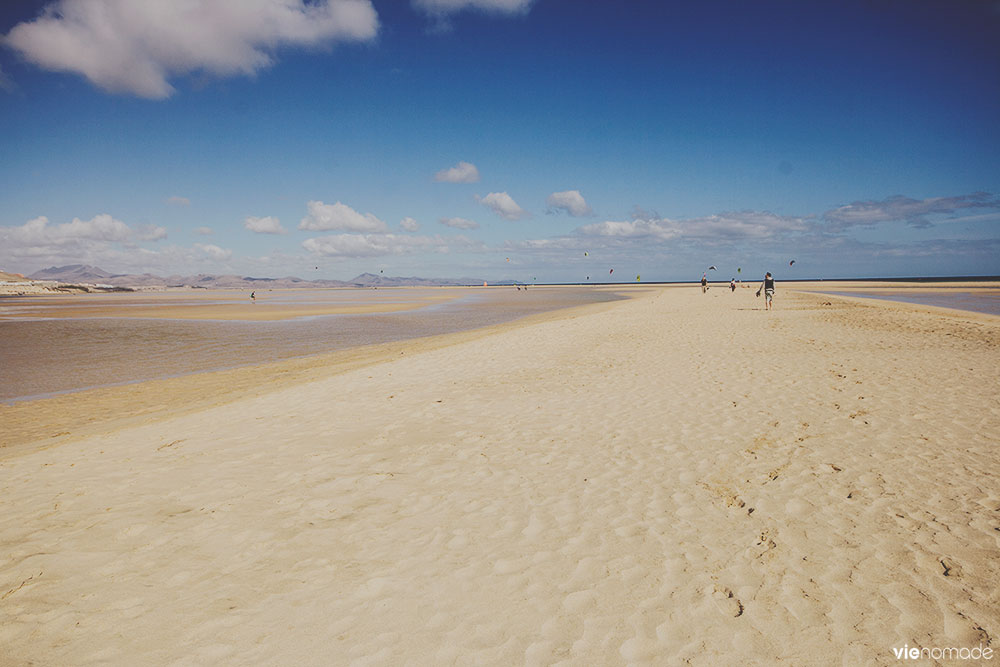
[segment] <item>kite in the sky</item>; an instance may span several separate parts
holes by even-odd
[[[741,269],[742,268],[738,267],[737,272],[740,273],[741,273]]]
[[[713,265],[709,267],[708,266],[708,270],[717,270],[717,268]]]
[[[639,275],[637,275],[636,280],[638,282],[642,281],[641,280],[641,276]]]
[[[585,251],[584,254],[584,256],[589,256],[589,253]]]
[[[791,266],[795,264],[795,260],[791,260],[789,263],[789,266]]]
[[[612,275],[614,270],[612,267],[609,272],[609,276],[611,273]]]

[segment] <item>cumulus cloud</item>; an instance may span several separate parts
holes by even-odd
[[[411,217],[404,217],[400,223],[400,227],[405,231],[411,232],[415,232],[419,230],[420,226],[418,222]]]
[[[287,232],[280,223],[279,219],[271,216],[265,217],[255,217],[251,216],[244,219],[244,227],[253,232],[261,234],[286,234]]]
[[[101,258],[111,255],[126,255],[137,256],[137,242],[162,240],[168,236],[165,228],[150,224],[142,225],[135,229],[107,214],[100,214],[89,220],[74,219],[66,223],[52,225],[47,217],[39,216],[19,226],[0,227],[0,264],[10,266],[22,266],[26,260],[34,259],[43,264],[97,263]]]
[[[412,0],[413,6],[429,14],[440,15],[456,13],[467,9],[499,14],[513,15],[527,13],[533,4],[535,0]]]
[[[399,255],[423,251],[448,252],[448,241],[440,237],[427,237],[391,234],[340,234],[308,239],[301,244],[308,252],[328,257],[371,257],[389,255]]]
[[[229,260],[232,255],[232,251],[213,244],[195,244],[195,247],[202,251],[207,256],[214,260],[223,261]]]
[[[185,197],[175,195],[170,197],[166,200],[168,204],[180,206],[190,206],[190,200]]]
[[[871,227],[883,222],[902,221],[914,227],[923,228],[933,226],[926,216],[953,213],[960,210],[979,208],[1000,209],[1000,198],[981,192],[959,196],[931,198],[919,200],[897,195],[879,201],[873,200],[856,202],[830,210],[823,214],[823,218],[833,230],[843,230],[855,226]]]
[[[492,210],[498,215],[508,220],[520,220],[530,216],[528,212],[524,210],[511,198],[507,192],[501,192],[497,193],[490,193],[486,196],[481,198],[477,196],[477,200],[485,206]]]
[[[316,231],[387,232],[388,228],[387,224],[369,212],[363,215],[339,201],[334,204],[326,204],[321,201],[311,201],[307,203],[308,214],[300,222],[298,229]]]
[[[480,181],[480,175],[476,166],[468,162],[460,161],[456,166],[446,169],[440,171],[435,174],[435,180],[440,182],[461,183],[471,183]]]
[[[479,224],[474,221],[459,217],[453,217],[449,218],[440,218],[439,222],[443,225],[454,228],[470,230],[471,229],[479,229]]]
[[[49,70],[78,73],[106,91],[156,99],[168,98],[175,90],[168,78],[202,71],[218,76],[251,75],[273,63],[275,51],[282,47],[321,47],[344,41],[368,41],[376,36],[379,18],[369,0],[188,0],[184,2],[141,2],[134,0],[56,0],[37,19],[17,24],[3,40],[29,62]]]
[[[591,214],[592,210],[578,190],[571,190],[570,191],[554,192],[547,198],[546,202],[549,207],[553,209],[561,209],[566,211],[570,215],[576,217],[586,216]]]
[[[4,237],[10,242],[21,246],[36,245],[61,245],[78,241],[99,241],[122,242],[129,240],[133,231],[124,223],[104,213],[86,221],[75,218],[70,222],[50,227],[47,216],[40,216],[28,221],[22,227],[3,228]]]

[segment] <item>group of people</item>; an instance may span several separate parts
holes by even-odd
[[[775,287],[774,279],[771,273],[767,272],[760,286],[756,292],[756,296],[760,298],[762,291],[765,297],[765,310],[772,310]],[[706,293],[708,288],[707,273],[704,272],[701,280],[702,292]],[[730,282],[730,287],[732,293],[736,288],[736,281],[734,277]]]

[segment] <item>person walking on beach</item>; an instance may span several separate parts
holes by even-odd
[[[254,302],[255,304],[255,292],[252,291],[250,297],[253,303]]]
[[[707,274],[703,273],[703,276],[701,280],[702,292],[705,293],[707,292]]]
[[[775,288],[774,285],[774,280],[771,273],[767,272],[761,285],[756,292],[756,296],[759,297],[763,289],[765,296],[765,302],[766,310],[772,310],[772,300]]]
[[[734,278],[732,278],[730,283],[731,293],[735,291],[736,287],[736,283]]]

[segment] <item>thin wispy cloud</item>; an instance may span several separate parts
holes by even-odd
[[[959,196],[930,198],[919,200],[898,195],[881,200],[860,201],[825,212],[822,217],[833,230],[843,230],[856,226],[872,227],[880,223],[901,221],[913,227],[926,228],[934,225],[927,216],[952,214],[958,211],[972,209],[989,209],[1000,210],[1000,198],[982,192]]]
[[[278,47],[320,47],[342,42],[364,42],[375,38],[379,25],[376,11],[368,0],[189,0],[185,2],[138,2],[134,0],[58,0],[45,8],[40,17],[14,26],[3,40],[26,60],[44,69],[80,74],[105,91],[161,100],[176,92],[169,79],[200,71],[219,77],[252,75],[273,64]]]
[[[554,192],[547,197],[546,204],[552,209],[560,209],[574,217],[581,217],[593,214],[592,210],[578,190],[568,190],[570,191]]]
[[[302,243],[302,247],[313,254],[326,257],[359,258],[392,255],[400,255],[418,252],[448,252],[448,242],[440,237],[433,237],[387,234],[341,234],[308,239]]]
[[[413,218],[408,216],[403,218],[400,222],[400,228],[405,231],[411,232],[415,232],[419,230],[420,226],[418,222]]]
[[[429,32],[441,34],[450,32],[453,28],[452,17],[462,12],[476,12],[495,16],[506,17],[522,16],[527,14],[535,0],[412,0],[412,6],[430,19]]]
[[[208,236],[213,234],[213,230],[209,227],[203,226],[202,227],[198,227],[193,231],[197,234],[203,236]]]
[[[5,73],[2,67],[0,67],[0,90],[3,90],[7,92],[13,92],[15,87],[13,81]]]
[[[189,198],[175,195],[170,197],[166,200],[168,204],[179,206],[190,206],[191,203]]]
[[[454,217],[446,218],[444,217],[439,220],[440,224],[449,227],[458,229],[471,230],[479,228],[479,224],[475,221],[459,217]]]
[[[677,239],[695,240],[705,243],[727,243],[744,239],[765,239],[792,232],[802,232],[808,230],[808,219],[803,217],[778,215],[764,211],[743,211],[723,213],[695,218],[674,220],[666,218],[638,219],[627,221],[605,221],[583,226],[577,230],[583,236],[627,239],[667,241]]]
[[[478,201],[498,215],[508,220],[517,221],[531,216],[530,214],[519,206],[507,192],[493,192],[481,198],[477,196]]]
[[[472,183],[480,181],[480,174],[478,169],[474,164],[464,161],[460,161],[457,165],[437,172],[434,179],[439,182],[460,183]]]
[[[472,10],[498,14],[516,15],[526,13],[534,3],[534,0],[413,0],[412,4],[416,8],[432,15],[443,15],[452,14],[466,10]]]
[[[388,228],[386,223],[370,213],[362,214],[350,207],[338,201],[333,204],[326,204],[321,201],[309,201],[307,204],[308,214],[300,221],[299,230],[322,231],[387,232]]]
[[[244,227],[248,230],[260,234],[286,234],[287,230],[281,225],[279,219],[271,216],[263,217],[253,217],[251,216],[244,219]]]

